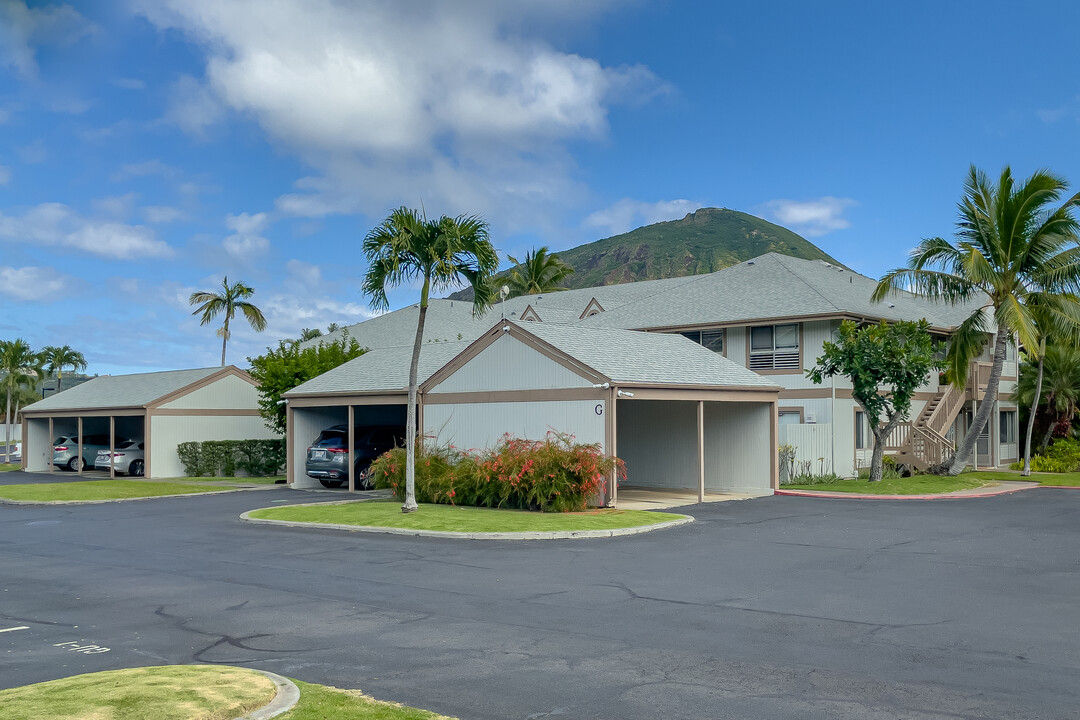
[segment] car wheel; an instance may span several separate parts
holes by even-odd
[[[374,484],[370,467],[361,469],[357,468],[357,477],[356,488],[362,490],[370,490],[374,489]]]
[[[320,483],[326,488],[340,488],[344,482],[342,480],[320,479]]]
[[[143,476],[144,470],[144,461],[140,459],[136,459],[129,465],[128,472],[129,475],[139,477]]]
[[[71,458],[66,465],[67,469],[73,472],[77,472],[79,469],[80,458],[76,456]],[[85,462],[84,465],[85,468]]]

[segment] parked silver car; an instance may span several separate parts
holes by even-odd
[[[138,477],[144,475],[144,442],[127,441],[116,445],[110,461],[110,452],[108,448],[98,451],[94,467],[99,470],[109,470],[111,464],[117,473],[123,473]]]
[[[79,470],[80,460],[78,456],[78,436],[66,435],[58,438],[54,443],[53,465],[73,471]],[[95,463],[99,451],[110,449],[109,434],[88,434],[83,436],[81,466],[84,470]],[[128,441],[126,438],[115,438],[115,446]]]
[[[331,488],[341,487],[348,479],[348,450],[347,425],[338,425],[322,431],[313,444],[307,449],[306,472],[309,477],[317,478],[324,487]],[[358,489],[370,489],[372,485],[366,471],[376,458],[397,445],[402,445],[405,432],[404,426],[358,426],[353,429],[356,446],[354,452],[355,482]]]

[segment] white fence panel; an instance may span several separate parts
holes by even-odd
[[[830,472],[835,470],[832,466],[832,423],[819,423],[815,424],[785,424],[779,426],[780,443],[795,446],[795,464],[809,462],[813,473]]]

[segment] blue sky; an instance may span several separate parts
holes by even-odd
[[[253,285],[271,326],[261,335],[239,326],[230,344],[229,361],[236,363],[302,328],[357,322],[371,314],[358,286],[365,269],[359,241],[396,205],[424,206],[430,214],[479,213],[489,220],[502,256],[545,243],[556,251],[710,205],[747,211],[792,228],[856,270],[875,276],[899,264],[920,237],[951,235],[964,175],[972,162],[995,175],[1006,163],[1023,176],[1042,166],[1080,184],[1080,47],[1074,39],[1080,8],[1076,3],[821,3],[617,2],[613,0],[500,1],[175,0],[57,4],[0,0],[0,335],[26,338],[34,347],[66,343],[85,352],[91,372],[108,373],[215,365],[221,353],[215,333],[190,316],[186,298],[193,290],[216,288],[225,274]],[[390,296],[395,309],[416,299],[405,287]]]

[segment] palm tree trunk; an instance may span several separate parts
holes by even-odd
[[[62,368],[58,369],[57,376],[58,383],[56,392],[61,392],[62,380]]]
[[[1009,334],[1008,329],[999,324],[996,337],[992,368],[985,395],[979,406],[972,423],[960,446],[950,459],[932,470],[936,474],[959,475],[965,468],[980,435],[988,422],[996,402]],[[977,382],[972,390],[977,398],[978,391]]]
[[[221,367],[225,367],[226,359],[226,347],[229,334],[229,317],[226,315],[222,333],[223,340],[221,362]]]
[[[1045,451],[1047,448],[1059,421],[1055,419],[1050,423],[1041,443],[1041,449]]]
[[[1023,467],[1022,476],[1030,476],[1031,472],[1031,454],[1032,438],[1037,410],[1040,403],[1043,378],[1044,361],[1043,356],[1045,353],[1045,339],[1042,344],[1042,353],[1040,356],[1038,365],[1037,378],[1031,410],[1029,416],[1025,441],[1024,467]]]
[[[7,396],[5,416],[5,463],[10,459],[11,431],[11,405],[12,389],[9,381],[7,389]]]
[[[406,433],[406,495],[402,509],[403,513],[415,512],[418,508],[415,495],[416,442],[417,424],[418,363],[422,346],[423,333],[428,303],[429,279],[425,276],[419,307],[418,323],[410,365]]]

